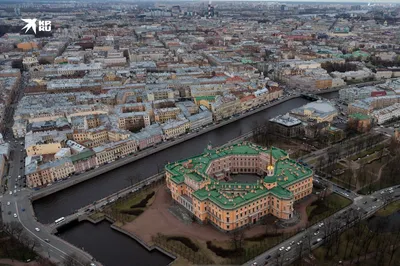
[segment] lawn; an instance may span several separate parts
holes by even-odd
[[[400,210],[400,201],[396,201],[389,204],[384,208],[375,213],[376,216],[388,216]]]
[[[307,214],[308,216],[308,220],[310,224],[314,224],[322,220],[336,212],[341,209],[351,204],[351,201],[335,193],[333,193],[329,195],[323,200],[318,200],[314,202],[309,206],[306,209]]]
[[[151,205],[154,200],[155,196],[155,191],[161,186],[155,186],[155,187],[143,189],[137,192],[132,193],[123,198],[121,198],[114,202],[109,204],[103,209],[98,212],[91,215],[90,217],[95,220],[101,218],[106,214],[112,217],[116,222],[120,222],[122,224],[133,221],[137,217],[141,214]]]

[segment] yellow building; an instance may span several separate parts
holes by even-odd
[[[177,120],[171,121],[162,125],[162,129],[164,133],[165,138],[168,139],[174,138],[184,134],[188,132],[190,128],[190,122],[187,119],[178,121]]]
[[[171,107],[173,108],[166,108],[154,109],[154,117],[156,122],[163,123],[167,121],[172,119],[176,119],[177,115],[181,113],[181,109],[176,107]]]
[[[211,103],[215,102],[215,97],[217,96],[196,96],[198,97],[194,97],[194,101],[197,106],[198,106],[202,105],[206,107],[210,110],[211,110]]]
[[[166,183],[171,192],[172,198],[186,208],[202,223],[211,223],[219,229],[225,231],[229,231],[259,222],[266,214],[271,214],[281,219],[289,219],[293,217],[293,203],[312,193],[313,171],[288,158],[287,153],[274,147],[268,150],[254,144],[245,142],[213,150],[210,146],[201,155],[166,165]],[[261,177],[252,183],[244,183],[234,182],[233,175],[238,173],[255,174]]]

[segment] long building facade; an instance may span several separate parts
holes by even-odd
[[[248,142],[244,142],[213,150],[209,145],[202,155],[172,163],[166,164],[166,182],[173,199],[187,209],[202,223],[211,223],[219,229],[225,231],[232,231],[256,223],[266,215],[271,214],[281,219],[289,219],[293,217],[293,204],[297,201],[312,193],[313,171],[289,158],[286,152],[274,147],[267,149]],[[240,173],[255,174],[260,177],[255,183],[240,183],[234,181],[234,175]]]

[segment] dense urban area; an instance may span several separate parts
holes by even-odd
[[[249,265],[380,265],[391,266],[400,260],[400,150],[400,4],[395,1],[362,3],[358,2],[210,1],[5,1],[0,5],[0,266],[34,266]]]

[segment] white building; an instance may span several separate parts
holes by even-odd
[[[372,114],[372,115],[376,120],[378,124],[382,124],[389,120],[393,118],[400,117],[400,103],[396,103],[392,105],[382,109],[374,111]]]

